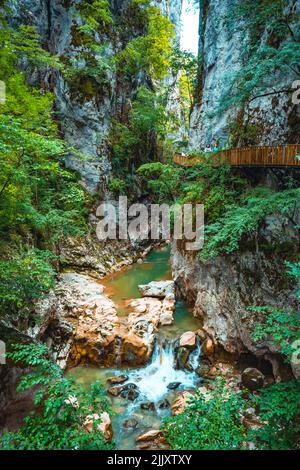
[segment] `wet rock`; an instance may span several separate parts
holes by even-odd
[[[173,313],[171,312],[162,312],[160,316],[160,322],[161,326],[168,326],[173,324],[174,322]]]
[[[172,415],[177,415],[183,412],[187,406],[189,402],[189,401],[193,396],[194,395],[189,392],[185,391],[186,392],[181,393],[172,404]]]
[[[208,378],[210,377],[211,367],[212,367],[209,361],[205,359],[201,359],[200,363],[195,372],[201,377],[204,378]]]
[[[154,441],[154,440],[158,438],[163,437],[163,434],[161,430],[151,430],[137,437],[136,440],[137,443],[142,442]]]
[[[121,356],[122,364],[127,364],[132,366],[136,366],[144,364],[149,358],[151,354],[152,350],[152,344],[151,339],[149,339],[145,336],[141,336],[134,332],[131,331],[123,337],[122,340]]]
[[[202,345],[201,349],[201,353],[205,356],[210,356],[214,354],[215,349],[214,344],[212,340],[213,339],[207,338]]]
[[[201,342],[204,342],[207,337],[207,333],[202,329],[200,329],[196,331],[196,335],[200,338]]]
[[[139,395],[139,391],[137,385],[130,383],[131,384],[124,385],[120,394],[121,397],[131,401],[134,401]]]
[[[181,382],[173,382],[169,384],[168,384],[167,388],[170,390],[174,390],[178,388],[181,384]]]
[[[254,368],[248,368],[243,371],[241,378],[241,381],[242,385],[252,391],[256,391],[264,386],[264,375],[258,369]]]
[[[123,422],[123,427],[126,429],[134,429],[138,428],[139,424],[137,420],[133,418],[130,418]]]
[[[119,376],[114,376],[107,379],[107,383],[111,385],[117,384],[121,384],[127,381],[128,380],[128,376],[126,375],[121,375]]]
[[[91,277],[74,272],[62,273],[56,289],[38,303],[36,307],[36,312],[42,320],[37,338],[48,343],[54,359],[64,369],[67,365],[74,366],[80,363],[91,363],[97,365],[112,365],[114,361],[114,344],[118,322],[117,311],[114,302],[104,294],[104,287]]]
[[[146,285],[139,285],[138,287],[142,297],[153,297],[161,299],[163,299],[167,296],[171,296],[171,298],[175,297],[175,285],[174,281],[153,281]]]
[[[181,335],[179,342],[180,347],[184,347],[189,349],[193,349],[195,348],[197,344],[197,340],[196,335],[194,332],[188,331],[190,332],[186,332]]]
[[[144,402],[146,403],[141,403],[140,407],[144,410],[155,411],[155,404],[152,402]]]
[[[112,423],[109,414],[106,412],[104,412],[100,415],[96,414],[90,415],[87,416],[84,422],[83,426],[88,433],[90,433],[93,431],[95,423],[96,423],[97,429],[98,431],[103,433],[106,437],[106,442],[111,442],[113,435]]]
[[[112,387],[108,389],[108,394],[112,395],[112,396],[116,397],[120,395],[123,389],[123,387],[115,386],[116,387]]]
[[[161,409],[166,409],[171,407],[169,406],[171,406],[169,401],[166,399],[163,400],[158,403],[158,408]]]
[[[190,354],[191,350],[184,347],[175,347],[174,350],[174,356],[175,368],[178,369],[183,370],[185,369],[192,372],[193,370],[192,366],[189,363]]]
[[[298,249],[296,239],[299,234],[289,220],[282,216],[276,216],[280,225],[280,230],[271,228],[268,244],[264,232],[265,224],[264,222],[255,237],[251,235],[243,245],[243,249],[229,256],[214,257],[203,264],[197,257],[192,258],[179,243],[173,245],[172,262],[172,270],[176,284],[186,299],[192,301],[194,315],[201,320],[202,330],[210,337],[214,344],[230,354],[239,355],[243,352],[249,352],[271,362],[270,358],[276,359],[273,369],[273,374],[276,380],[283,380],[287,367],[283,362],[279,345],[276,346],[266,338],[258,342],[253,341],[253,331],[256,324],[262,320],[260,312],[253,312],[249,315],[248,306],[254,304],[276,306],[286,310],[295,300],[296,284],[283,284],[282,255],[275,256],[270,249],[275,246],[281,246],[282,241],[288,242],[291,250],[296,253]],[[268,172],[259,183],[277,190],[280,179],[274,178]],[[295,220],[299,220],[299,210],[295,215]],[[259,272],[259,282],[256,281]],[[208,354],[213,353],[209,349]]]
[[[149,342],[153,348],[154,343],[154,329],[160,326],[166,326],[174,323],[175,299],[171,300],[165,299],[161,300],[157,298],[149,297],[143,297],[145,298],[130,300],[129,306],[132,310],[128,316],[128,324],[132,331],[138,334]]]

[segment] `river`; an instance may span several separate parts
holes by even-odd
[[[132,402],[120,397],[109,397],[113,412],[112,420],[115,440],[117,449],[132,450],[136,449],[135,439],[139,435],[151,429],[159,429],[163,419],[171,413],[170,405],[180,391],[195,388],[200,379],[196,373],[174,369],[173,341],[186,331],[196,331],[200,326],[198,320],[194,318],[191,312],[179,299],[176,304],[176,310],[174,315],[175,323],[170,326],[160,328],[157,343],[150,362],[145,367],[128,369],[120,368],[102,368],[83,366],[74,369],[69,373],[85,388],[97,380],[101,382],[104,388],[108,389],[107,378],[124,374],[128,376],[128,383],[132,383],[138,386],[140,393],[138,398]],[[172,279],[170,264],[170,247],[165,247],[151,251],[142,264],[137,263],[117,273],[108,276],[100,282],[106,287],[105,291],[117,305],[120,316],[128,314],[125,301],[129,299],[141,297],[138,288],[138,284],[146,284],[152,281]],[[196,349],[193,353],[190,362],[195,370],[198,364],[200,350]],[[152,402],[156,408],[150,410],[142,409],[140,404]],[[181,384],[176,391],[171,391],[166,387],[175,381]],[[124,427],[125,421],[132,418],[137,425],[129,428]]]

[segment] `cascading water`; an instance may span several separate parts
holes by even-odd
[[[172,342],[165,340],[163,344],[156,344],[151,361],[147,366],[141,369],[134,370],[129,373],[129,382],[137,385],[140,392],[139,401],[150,401],[156,404],[170,392],[168,385],[175,382],[180,383],[180,389],[194,388],[199,378],[194,370],[199,366],[200,345],[191,353],[189,362],[193,369],[193,372],[183,370],[175,369],[174,364],[174,347]]]
[[[197,331],[200,327],[199,323],[188,310],[182,302],[177,302],[174,316],[175,324],[162,328],[150,362],[144,368],[126,369],[122,367],[121,349],[122,343],[121,341],[116,344],[116,360],[114,368],[104,368],[85,366],[78,367],[70,372],[83,387],[89,387],[95,380],[100,380],[105,390],[109,389],[107,379],[113,376],[126,375],[129,379],[122,385],[135,384],[139,393],[133,402],[120,396],[108,396],[113,410],[112,417],[115,440],[119,449],[136,449],[136,436],[151,429],[159,429],[163,419],[171,413],[171,405],[181,391],[196,388],[199,378],[195,371],[199,365],[200,346],[191,351],[188,362],[192,371],[175,369],[176,341],[186,331]],[[168,261],[169,257],[169,249],[165,250],[156,250],[151,253],[143,264],[134,265],[123,273],[116,274],[113,278],[106,278],[107,285],[111,290],[112,298],[125,315],[129,313],[123,305],[124,300],[139,297],[138,284],[147,283],[153,280],[170,279],[171,275]],[[138,423],[136,427],[128,429],[125,425],[127,420],[134,420]],[[175,382],[181,383],[177,390],[168,390],[168,385]],[[140,405],[150,402],[154,403],[154,407],[145,408]],[[160,405],[162,401],[166,402],[162,408]]]

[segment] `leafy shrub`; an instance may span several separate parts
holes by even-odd
[[[144,87],[140,87],[137,91],[136,97],[132,104],[132,108],[129,113],[128,124],[116,123],[112,139],[114,155],[118,162],[122,160],[127,163],[129,169],[131,169],[131,165],[137,163],[141,163],[154,159],[157,141],[162,141],[165,137],[167,118],[165,107],[161,96],[156,95],[156,93]]]
[[[146,8],[148,22],[147,27],[147,32],[145,36],[140,36],[131,40],[126,46],[124,50],[119,53],[117,57],[117,69],[120,74],[129,77],[136,74],[141,71],[148,73],[154,80],[161,80],[167,74],[172,50],[171,42],[174,36],[174,28],[169,19],[161,14],[158,8],[150,6]]]
[[[54,285],[55,272],[50,264],[53,259],[53,255],[49,252],[42,251],[35,249],[16,255],[9,260],[0,260],[0,315],[15,313],[32,307],[32,303],[48,292],[50,288]]]
[[[102,411],[109,411],[108,403],[103,394],[100,384],[96,383],[92,386],[90,391],[85,391],[71,379],[66,377],[60,367],[47,358],[47,348],[43,345],[15,345],[7,355],[9,360],[23,367],[29,367],[31,371],[23,375],[17,389],[20,392],[36,387],[34,399],[35,409],[24,419],[24,426],[15,432],[6,433],[0,437],[0,449],[7,450],[105,450],[112,449],[113,445],[107,444],[104,434],[96,430],[101,420],[95,420],[93,430],[89,433],[85,430],[83,425],[87,416],[95,414],[101,415]]]
[[[299,189],[275,192],[266,188],[261,188],[257,187],[244,196],[243,205],[238,205],[234,204],[226,207],[222,218],[218,220],[214,223],[206,226],[206,243],[199,257],[203,260],[223,254],[229,254],[235,251],[239,248],[241,240],[246,236],[254,235],[258,229],[261,222],[269,215],[274,213],[289,214],[292,212],[299,202]]]
[[[246,404],[241,395],[226,389],[224,381],[215,381],[213,388],[209,392],[209,397],[205,396],[201,391],[197,391],[196,395],[190,399],[186,408],[182,413],[167,419],[164,424],[164,428],[168,442],[174,450],[227,450],[242,449],[245,436],[245,429],[241,423],[241,411]]]

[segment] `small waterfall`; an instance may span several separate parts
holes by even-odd
[[[116,338],[115,341],[115,366],[117,367],[121,367],[122,363],[122,357],[121,353],[122,347],[122,338]]]
[[[136,384],[139,388],[142,399],[156,403],[169,393],[168,385],[173,382],[179,382],[183,389],[195,387],[198,377],[196,373],[183,370],[176,370],[174,367],[174,351],[173,344],[167,340],[162,343],[157,343],[153,353],[151,362],[144,368],[137,370],[131,371],[129,375],[129,381]],[[194,368],[197,368],[196,361],[199,357],[199,348],[196,349],[192,356],[192,360]]]
[[[189,363],[194,371],[196,371],[199,366],[199,361],[201,350],[201,346],[199,338],[197,341],[197,347],[190,353],[189,362]]]

